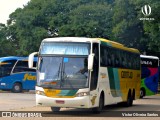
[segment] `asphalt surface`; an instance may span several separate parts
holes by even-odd
[[[48,119],[69,119],[71,120],[76,118],[77,119],[83,120],[84,119],[93,119],[91,120],[98,119],[104,119],[109,118],[109,120],[134,119],[138,120],[140,119],[149,120],[154,119],[158,119],[160,120],[160,94],[156,94],[158,95],[144,97],[144,99],[141,99],[135,100],[132,107],[125,107],[115,104],[117,105],[110,105],[105,107],[103,112],[99,114],[93,114],[91,110],[82,109],[66,108],[62,108],[60,112],[58,113],[52,113],[50,108],[48,107],[36,107],[35,102],[35,95],[33,90],[32,92],[16,93],[4,92],[0,91],[0,110],[1,112],[8,111],[21,112],[25,112],[27,113],[28,111],[32,113],[41,113],[42,118],[39,118],[40,116],[37,118],[29,118],[30,120],[35,119],[39,120],[44,119],[50,120]],[[0,120],[3,119],[10,119],[8,118],[0,117]],[[13,119],[23,119],[18,117]],[[158,113],[158,117],[157,117],[153,115],[157,115]],[[151,115],[152,116],[149,116],[147,115]],[[146,116],[145,116],[146,113],[147,116]]]

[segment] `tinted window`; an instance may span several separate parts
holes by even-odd
[[[9,60],[1,62],[0,63],[0,77],[1,77],[5,76],[10,75],[12,69],[15,64],[15,62],[18,60]]]
[[[112,67],[119,68],[134,69],[140,69],[140,55],[135,53],[133,53],[119,49],[114,48],[106,46],[102,46],[101,44],[101,49],[100,53],[101,53],[100,61],[100,65],[104,67]]]
[[[28,61],[18,61],[13,71],[13,73],[22,72],[35,72],[37,70],[33,69],[28,68]]]

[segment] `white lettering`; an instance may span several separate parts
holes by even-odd
[[[125,117],[132,117],[132,114],[128,113],[122,113],[122,116]]]
[[[158,114],[152,113],[147,113],[147,116],[152,117],[158,117]]]
[[[143,20],[146,21],[144,20],[148,21],[156,20],[153,18],[139,18],[139,20]]]
[[[152,62],[150,61],[141,61],[141,64],[152,65]]]
[[[133,116],[138,117],[146,117],[147,115],[143,113],[133,113]]]

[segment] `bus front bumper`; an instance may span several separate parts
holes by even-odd
[[[62,107],[66,108],[64,107],[73,108],[89,108],[90,106],[90,101],[89,96],[78,97],[70,98],[54,98],[41,95],[36,94],[36,104],[37,106],[41,106],[56,107]]]
[[[8,90],[12,89],[11,85],[6,84],[8,83],[0,82],[0,90]]]

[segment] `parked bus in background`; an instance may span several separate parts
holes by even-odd
[[[36,79],[36,69],[32,69],[28,67],[28,58],[26,57],[21,57],[12,56],[8,57],[1,57],[0,60],[0,90],[11,90],[13,92],[18,93],[23,91],[24,90],[33,90],[35,89]],[[36,66],[36,58],[34,61],[34,66]]]
[[[159,58],[155,56],[140,55],[141,59],[141,83],[140,98],[143,98],[145,96],[153,95],[157,93],[158,92],[158,88],[159,74]]]
[[[140,54],[138,50],[132,48],[128,48],[119,43],[100,38],[92,38],[70,37],[60,37],[56,38],[47,38],[42,41],[38,55],[37,74],[36,97],[36,104],[40,106],[49,106],[53,112],[58,111],[63,107],[82,108],[91,108],[95,112],[99,113],[103,108],[106,105],[123,102],[125,106],[132,106],[133,100],[139,98],[140,92]],[[29,67],[32,68],[33,60],[34,56],[38,53],[36,52],[29,55]]]

